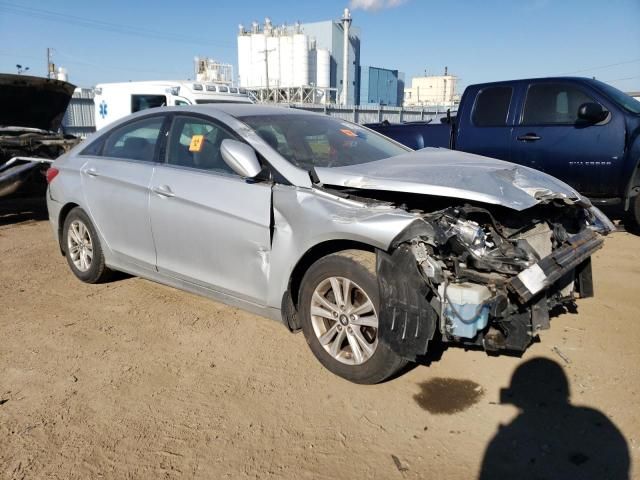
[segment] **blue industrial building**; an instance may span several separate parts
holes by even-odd
[[[388,69],[370,66],[361,66],[359,70],[359,94],[358,103],[361,105],[378,105],[401,106],[403,102],[404,82],[404,74],[395,70]]]

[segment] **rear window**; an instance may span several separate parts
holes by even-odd
[[[108,157],[151,162],[153,161],[155,149],[162,127],[165,118],[156,116],[129,123],[116,129],[109,133],[104,145],[102,155]]]
[[[474,125],[482,127],[497,126],[505,126],[507,122],[507,118],[511,101],[513,88],[505,86],[492,87],[481,90],[477,96],[473,112],[472,118]]]

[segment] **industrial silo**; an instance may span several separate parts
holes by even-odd
[[[280,36],[275,36],[273,30],[269,30],[265,31],[266,39],[266,51],[265,53],[268,64],[268,73],[269,87],[276,87],[280,85],[281,76],[280,67],[280,62],[279,58],[280,54]]]
[[[329,50],[325,49],[316,49],[316,85],[320,88],[330,88],[330,58],[331,56]]]
[[[285,27],[282,27],[282,33],[280,37],[280,54],[279,58],[280,64],[280,83],[281,87],[286,88],[291,87],[293,82],[293,37],[287,33]]]
[[[266,40],[263,32],[258,31],[257,33],[251,33],[251,70],[249,87],[266,87],[266,65],[265,60]]]
[[[238,27],[240,31],[238,37],[238,74],[240,82],[240,86],[245,87],[250,86],[251,58],[251,36],[245,33],[242,24]]]
[[[308,36],[302,33],[295,33],[293,36],[293,86],[297,87],[309,85],[309,59]]]

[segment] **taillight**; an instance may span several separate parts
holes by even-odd
[[[49,185],[57,175],[58,175],[59,171],[56,167],[51,167],[47,169],[46,174],[46,180]]]

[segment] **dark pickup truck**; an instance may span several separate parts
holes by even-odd
[[[504,160],[541,170],[568,183],[600,206],[618,205],[630,214],[630,219],[636,229],[640,224],[640,102],[603,82],[587,78],[559,77],[496,82],[469,86],[464,93],[456,116],[443,119],[441,124],[412,123],[390,124],[385,122],[366,126],[414,149],[429,147],[445,147]]]

